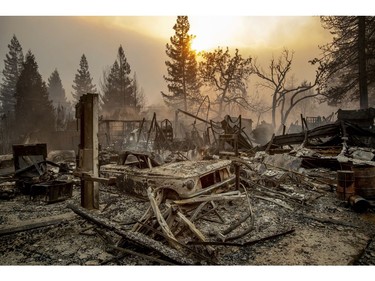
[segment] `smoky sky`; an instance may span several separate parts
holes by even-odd
[[[136,73],[139,85],[143,90],[149,105],[161,101],[161,91],[167,92],[167,85],[163,78],[166,73],[165,61],[169,59],[165,53],[166,44],[169,43],[169,37],[174,35],[173,26],[177,17],[162,17],[158,16],[140,17],[136,16],[116,17],[36,16],[0,16],[0,68],[4,69],[4,59],[9,50],[7,46],[15,33],[23,49],[25,55],[29,49],[35,56],[42,78],[46,83],[53,70],[58,69],[68,99],[71,99],[72,85],[82,54],[86,55],[93,81],[99,91],[104,72],[112,65],[116,59],[118,47],[122,44],[133,74]],[[315,71],[307,62],[318,55],[318,45],[322,44],[322,38],[328,39],[321,27],[318,19],[306,20],[310,17],[284,19],[268,17],[259,18],[245,17],[239,29],[244,29],[237,39],[244,44],[238,48],[245,55],[256,56],[265,68],[272,56],[277,57],[281,52],[281,48],[288,48],[295,51],[293,70],[300,80],[310,80]],[[250,44],[266,31],[265,27],[267,22],[273,22],[269,29],[269,40],[273,45],[254,46]],[[294,28],[299,24],[299,29]]]
[[[163,77],[165,70],[165,42],[146,36],[135,30],[119,29],[112,25],[98,24],[84,20],[80,17],[56,16],[31,16],[15,17],[1,16],[0,21],[0,47],[1,69],[3,69],[5,56],[9,52],[8,45],[14,33],[23,48],[24,55],[29,49],[34,54],[43,79],[46,83],[49,77],[56,67],[59,73],[68,98],[71,98],[73,80],[78,68],[81,56],[85,53],[89,66],[89,71],[99,91],[103,75],[103,71],[107,69],[115,62],[118,48],[121,44],[132,70],[131,76],[136,73],[139,86],[143,88],[144,93],[151,102],[160,98],[160,91],[165,90],[166,86]]]

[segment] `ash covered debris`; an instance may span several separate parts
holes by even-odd
[[[372,189],[372,183],[363,183],[364,177],[358,176],[362,172],[372,175],[374,151],[370,144],[373,133],[345,121],[316,127],[301,134],[275,136],[265,145],[257,147],[242,127],[241,118],[226,117],[223,122],[200,120],[186,113],[194,122],[193,131],[184,138],[175,134],[171,121],[158,122],[155,114],[151,122],[142,121],[125,136],[121,147],[102,142],[98,155],[99,175],[79,170],[82,160],[77,161],[74,153],[58,151],[49,154],[49,161],[44,150],[35,157],[27,158],[24,166],[2,175],[2,186],[6,189],[13,180],[15,193],[1,202],[0,246],[3,253],[1,264],[35,264],[122,265],[143,264],[178,265],[186,264],[209,265],[327,265],[374,264],[373,239],[375,234]],[[62,180],[71,184],[71,193],[57,200],[46,200],[45,194],[30,197],[33,187],[51,188],[45,185]],[[85,181],[97,182],[99,187],[98,208],[82,208],[82,187]],[[338,181],[338,171],[353,171],[353,180]],[[25,183],[29,184],[29,193],[20,191],[26,189]],[[344,198],[338,187],[345,189]],[[200,136],[192,143],[192,136]]]

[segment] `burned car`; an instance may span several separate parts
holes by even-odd
[[[224,189],[228,189],[234,185],[235,177],[230,160],[217,160],[185,161],[163,164],[155,159],[151,153],[143,153],[128,151],[124,151],[120,156],[117,164],[108,164],[100,167],[100,174],[105,177],[117,177],[116,185],[121,191],[135,195],[147,198],[147,187],[162,189],[166,198],[176,199],[181,198],[191,198],[200,195],[220,192]]]

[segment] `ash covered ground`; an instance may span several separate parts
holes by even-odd
[[[181,242],[203,255],[202,259],[194,257],[196,264],[207,265],[362,265],[375,265],[375,246],[373,239],[375,232],[375,215],[372,207],[362,213],[357,213],[345,202],[338,199],[335,192],[323,184],[317,188],[309,189],[304,186],[284,186],[283,194],[293,195],[282,200],[271,196],[272,188],[267,189],[267,194],[253,186],[246,186],[250,201],[243,199],[225,201],[217,203],[217,213],[208,214],[194,222],[196,227],[207,237],[207,241],[218,242],[211,245],[213,251],[209,254],[201,248],[209,246],[195,245],[191,244],[198,239],[185,228],[181,230]],[[40,198],[33,199],[25,195],[18,195],[12,199],[0,201],[0,216],[1,230],[47,221],[56,221],[53,225],[2,235],[0,239],[0,265],[159,265],[158,260],[154,261],[116,249],[112,246],[118,244],[122,237],[110,230],[99,226],[73,212],[67,205],[80,206],[80,186],[74,185],[72,198],[58,203],[48,204]],[[100,208],[89,212],[97,217],[114,224],[123,231],[130,231],[151,204],[147,201],[121,193],[115,186],[100,185]],[[238,239],[228,240],[221,244],[217,234],[227,228],[245,214],[249,202],[253,215],[253,227],[251,231]],[[246,229],[246,223],[242,224],[229,237]],[[144,255],[153,256],[152,252],[144,250]],[[130,244],[128,250],[136,250]],[[290,199],[299,197],[300,200]]]

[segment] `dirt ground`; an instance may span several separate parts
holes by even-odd
[[[290,192],[309,199],[302,204],[295,201],[282,201],[275,199],[271,202],[255,188],[247,187],[254,218],[254,229],[244,236],[225,245],[210,245],[215,249],[211,264],[220,265],[262,266],[275,265],[375,265],[375,244],[373,240],[375,233],[375,214],[372,208],[363,213],[357,213],[345,202],[337,198],[336,193],[325,186],[321,186],[318,190],[309,190],[303,187],[295,187]],[[0,231],[34,223],[41,223],[54,220],[55,224],[26,231],[20,231],[0,236],[0,265],[157,265],[159,264],[135,255],[120,253],[107,245],[116,244],[121,237],[107,229],[103,229],[78,215],[68,208],[68,204],[80,205],[80,186],[74,186],[72,198],[59,203],[47,204],[41,196],[33,199],[25,195],[19,195],[12,199],[0,201]],[[89,211],[96,216],[115,223],[124,231],[128,231],[143,214],[149,206],[149,202],[119,193],[115,187],[100,186],[100,210]],[[218,241],[216,233],[226,228],[246,212],[246,202],[239,200],[221,202],[217,209],[225,223],[216,220],[214,215],[196,221],[197,228],[211,241]],[[195,237],[185,230],[184,241],[196,241]],[[266,240],[258,240],[266,237],[272,237]],[[276,233],[281,235],[272,238]],[[112,239],[110,244],[107,239]]]

